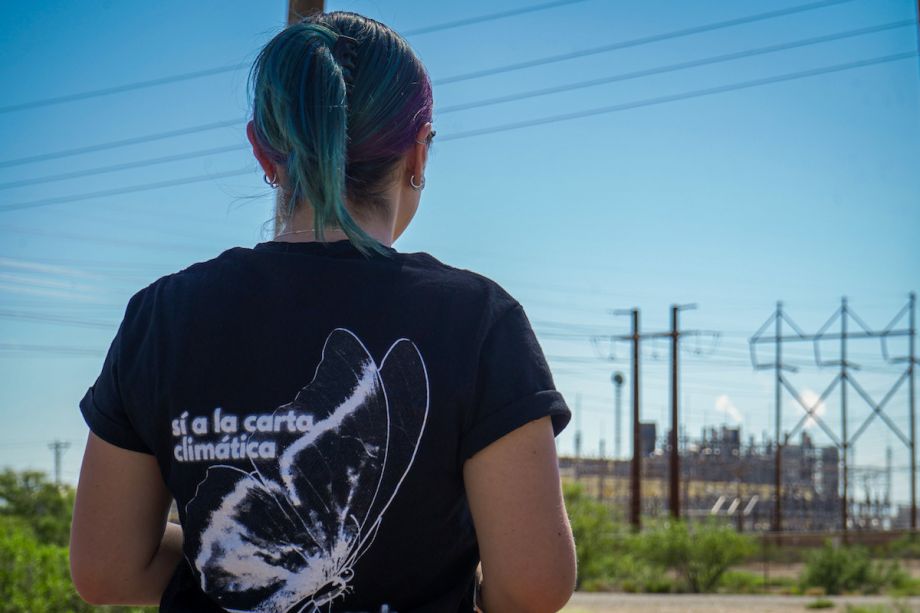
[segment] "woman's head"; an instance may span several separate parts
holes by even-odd
[[[276,226],[289,228],[297,211],[313,210],[306,229],[314,228],[321,240],[325,229],[340,228],[361,251],[380,250],[380,243],[365,232],[356,220],[392,226],[394,239],[403,231],[417,208],[430,138],[433,100],[428,72],[404,39],[385,25],[355,13],[339,11],[312,15],[280,32],[262,49],[252,69],[253,117],[247,129],[256,156],[270,181],[277,181],[283,191],[276,214]]]

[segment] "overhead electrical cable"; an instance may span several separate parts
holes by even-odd
[[[105,352],[97,348],[66,346],[6,343],[0,343],[0,353],[5,352],[30,353],[52,353],[56,355],[79,355],[96,356]]]
[[[621,41],[580,51],[556,55],[464,74],[433,81],[435,85],[450,83],[559,62],[595,54],[652,43],[679,37],[716,30],[846,3],[854,0],[824,0],[734,19],[721,21],[625,41]],[[246,123],[246,117],[165,132],[78,148],[8,160],[0,160],[0,168],[9,167],[93,152],[158,140]],[[146,86],[146,82],[134,85]]]
[[[116,148],[144,143],[208,131],[242,124],[247,120],[237,118],[179,129],[102,143],[13,159],[0,161],[0,168],[4,168],[101,151]]]
[[[439,138],[442,142],[464,139],[488,134],[562,122],[586,117],[635,109],[736,91],[883,64],[917,57],[919,52],[911,51],[812,69],[697,90],[573,112],[447,134]],[[214,179],[245,175],[253,172],[249,167],[236,170],[119,188],[109,190],[16,203],[0,205],[0,213],[17,210],[123,194],[201,182]]]
[[[71,326],[110,330],[117,326],[117,323],[106,322],[95,320],[88,320],[55,315],[20,311],[0,310],[0,318],[52,323]]]
[[[766,54],[824,43],[914,25],[914,20],[901,20],[894,22],[827,35],[778,44],[700,59],[614,75],[606,77],[512,94],[444,107],[436,110],[439,115],[569,91],[622,81],[663,74]],[[14,181],[0,184],[0,190],[22,187],[37,183],[47,183],[185,160],[248,149],[250,145],[240,144],[206,149],[179,154],[98,167],[89,169]]]
[[[14,181],[0,184],[0,190],[9,189],[37,184],[42,184],[126,170],[146,167],[178,161],[182,161],[224,153],[249,149],[249,145],[228,145],[226,146],[218,147],[159,157],[99,167],[53,175],[49,175]]]
[[[916,26],[916,21],[909,19],[839,33],[772,45],[694,60],[636,71],[627,72],[605,77],[533,90],[443,107],[438,110],[438,114],[445,114],[530,98],[597,86],[617,82],[674,72],[788,50],[909,26]]]
[[[601,107],[529,120],[514,122],[448,134],[438,138],[442,142],[462,139],[499,132],[555,123],[592,116],[658,105],[683,100],[742,90],[767,85],[882,64],[917,57],[919,52],[911,51],[814,69],[708,88]]]
[[[36,200],[27,202],[4,205],[0,206],[0,212],[6,212],[10,211],[92,199],[165,188],[203,182],[223,178],[247,175],[254,172],[251,166],[239,169],[199,175],[144,184],[80,194]]]
[[[583,2],[586,0],[556,0],[550,2],[501,11],[489,14],[420,27],[401,31],[402,36],[415,36],[487,22],[559,7]]]
[[[10,113],[111,95],[186,81],[247,69],[251,66],[251,62],[243,62],[135,82],[76,93],[49,97],[0,107],[0,114]],[[473,17],[402,31],[402,36],[410,36],[426,34],[544,10],[586,1],[584,0],[557,0],[555,1]]]
[[[579,58],[673,39],[761,21],[846,3],[854,0],[826,0],[826,1],[810,3],[733,19],[725,20],[617,42],[572,52],[552,55],[541,58],[451,76],[434,80],[433,85],[442,85],[510,72]]]

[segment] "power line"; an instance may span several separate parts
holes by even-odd
[[[579,58],[673,39],[784,16],[846,3],[853,0],[827,0],[820,2],[810,3],[733,19],[710,23],[608,44],[578,51],[543,57],[538,59],[470,72],[435,80],[433,84],[442,85],[510,72]]]
[[[403,36],[413,36],[431,33],[510,17],[554,8],[586,1],[584,0],[557,0],[551,2],[514,9],[510,9],[480,16],[462,19],[403,31]]]
[[[555,123],[597,115],[618,112],[746,89],[887,63],[917,57],[918,52],[913,51],[862,60],[731,84],[596,108],[551,116],[448,134],[442,137],[441,141],[451,141],[499,132]],[[231,171],[113,189],[78,195],[58,197],[0,206],[0,212],[57,204],[187,184],[251,173],[252,169],[246,168]]]
[[[6,343],[0,343],[0,352],[40,353],[53,353],[58,355],[83,356],[98,356],[103,352],[98,349],[84,347],[49,345],[23,344]]]
[[[912,51],[814,69],[721,86],[690,91],[678,94],[663,96],[632,102],[602,107],[530,120],[515,122],[450,134],[440,138],[442,142],[467,138],[486,134],[542,125],[603,114],[617,112],[734,91],[854,69],[917,57],[919,52]]]
[[[0,107],[0,114],[4,114],[100,97],[218,75],[250,68],[251,63],[244,62],[135,82],[88,91],[51,97]],[[514,16],[582,2],[586,0],[558,0],[556,1],[469,18],[407,30],[403,32],[403,36],[413,36],[451,29]]]
[[[22,234],[60,238],[91,243],[95,245],[102,244],[147,248],[154,250],[161,254],[167,252],[174,252],[202,254],[203,250],[208,249],[207,244],[179,243],[168,243],[157,241],[145,241],[134,238],[119,238],[115,236],[103,236],[65,232],[50,231],[29,227],[4,224],[0,226],[0,230]]]
[[[8,160],[0,161],[0,168],[5,168],[32,163],[67,157],[160,140],[218,129],[244,123],[246,119],[237,118],[174,130],[102,143],[98,144]]]
[[[113,267],[119,269],[130,268],[142,271],[153,269],[160,269],[162,263],[142,262],[134,262],[103,260],[88,260],[73,258],[54,258],[30,256],[28,262],[34,262],[51,265],[67,265],[71,266],[112,268]],[[17,255],[0,253],[0,266],[5,265],[3,260],[16,259]]]
[[[218,67],[147,80],[82,92],[52,97],[0,107],[0,114],[3,114],[99,97],[130,91],[201,78],[244,69],[250,65],[249,63],[241,63]]]
[[[115,323],[66,317],[53,315],[19,311],[0,310],[0,318],[45,322],[73,326],[100,329],[110,330],[117,325]]]
[[[821,2],[807,4],[730,20],[717,22],[610,44],[576,52],[551,56],[520,63],[502,66],[433,81],[435,85],[450,83],[559,62],[577,58],[666,40],[725,28],[817,9],[853,1],[851,0],[826,0]],[[245,123],[246,118],[241,118],[127,139],[102,143],[95,145],[3,161],[0,161],[0,168],[3,168],[104,150],[222,128]],[[186,73],[175,78],[185,78],[198,73]],[[133,85],[140,87],[147,87],[147,81]],[[130,86],[122,86],[120,91],[126,91]],[[80,95],[87,97],[94,92],[88,92]]]
[[[125,170],[138,168],[214,155],[247,149],[249,145],[227,145],[229,146],[218,147],[178,154],[147,159],[130,162],[93,168],[84,170],[32,178],[4,183],[0,183],[0,190],[26,186],[39,183],[47,183]]]
[[[696,60],[614,75],[602,78],[572,83],[449,106],[437,111],[440,115],[557,93],[684,70],[829,42],[914,25],[914,20],[902,20],[824,36],[810,38],[705,58]],[[218,147],[95,168],[4,183],[0,183],[0,190],[26,186],[36,183],[46,183],[132,169],[248,149],[247,144]]]
[[[216,179],[253,174],[251,166],[240,169],[163,181],[74,195],[50,198],[0,206],[0,212],[33,208],[63,203],[67,203],[130,193],[153,190],[208,181]]]
[[[32,447],[47,443],[44,440],[36,441],[6,440],[8,441],[0,441],[0,448],[4,449],[11,448]],[[75,439],[64,439],[64,442],[76,443],[81,442]]]
[[[658,67],[556,86],[449,106],[438,110],[439,114],[445,114],[530,98],[597,86],[617,82],[673,72],[793,49],[909,26],[914,26],[916,21],[909,19],[828,35],[810,38],[705,58]]]

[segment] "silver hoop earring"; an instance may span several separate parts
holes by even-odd
[[[267,174],[263,174],[263,179],[266,184],[273,188],[277,188],[279,186],[278,185],[277,181],[268,179]]]
[[[425,185],[425,180],[423,176],[421,179],[421,184],[415,184],[415,178],[414,173],[410,178],[410,186],[416,191],[421,191]]]

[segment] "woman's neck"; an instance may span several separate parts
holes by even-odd
[[[285,223],[276,214],[276,227],[274,241],[283,242],[318,242],[314,225],[314,213],[312,207],[304,203],[298,206],[292,219]],[[385,246],[392,247],[394,230],[392,219],[389,223],[376,217],[370,220],[360,219],[353,215],[352,217],[365,233]],[[341,227],[324,227],[323,236],[323,242],[347,240],[347,236]]]

